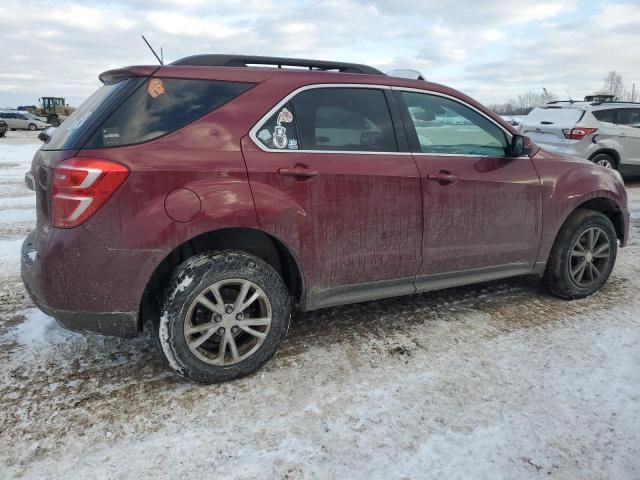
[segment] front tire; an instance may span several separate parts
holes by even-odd
[[[182,376],[203,383],[219,383],[239,378],[253,373],[259,369],[274,355],[287,333],[290,320],[290,304],[288,292],[280,276],[269,264],[254,256],[239,251],[222,251],[199,254],[187,260],[176,269],[165,295],[161,317],[154,327],[158,342],[170,366]]]
[[[548,290],[554,295],[568,299],[584,298],[598,291],[608,279],[615,263],[617,252],[617,238],[615,229],[610,219],[601,213],[589,210],[579,209],[570,216],[563,226],[554,244],[548,261],[543,280]]]
[[[37,130],[37,128],[35,124],[31,123],[28,125],[28,129],[29,131],[33,131]]]

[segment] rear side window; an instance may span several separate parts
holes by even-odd
[[[124,146],[148,141],[169,133],[185,126],[238,96],[253,86],[253,84],[235,82],[166,78],[151,78],[142,83],[130,96],[123,101],[92,135],[83,148],[95,148]]]
[[[319,88],[301,92],[292,101],[294,111],[296,115],[302,149],[307,150],[369,151],[394,152],[398,150],[394,131],[388,105],[383,91],[375,89],[349,88]]]
[[[593,115],[598,121],[610,123],[616,123],[616,109],[610,109],[608,110],[601,110],[592,112]]]
[[[317,88],[304,91],[295,96],[292,100],[276,111],[261,127],[257,133],[258,140],[268,148],[276,149],[326,151],[357,151],[394,152],[398,150],[392,122],[387,102],[382,90],[357,88]]]

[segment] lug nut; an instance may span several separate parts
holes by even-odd
[[[231,333],[237,333],[239,330],[240,329],[236,326],[234,326],[231,331],[233,332]]]
[[[234,308],[230,305],[227,305],[225,308],[225,312],[228,314],[232,313],[233,309]]]
[[[236,320],[242,320],[243,316],[243,314],[242,313],[238,313],[236,316]]]
[[[218,333],[221,335],[223,335],[225,333],[225,329],[222,327],[218,329]]]
[[[220,322],[222,319],[221,315],[217,314],[215,315],[214,316],[214,321],[216,322]]]

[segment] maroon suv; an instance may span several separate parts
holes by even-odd
[[[365,65],[276,58],[203,55],[186,58],[166,66],[136,66],[102,73],[103,86],[50,135],[35,156],[26,180],[37,192],[38,228],[27,237],[22,250],[22,277],[34,303],[69,329],[124,336],[136,336],[148,319],[170,366],[185,377],[204,382],[220,382],[253,373],[275,353],[287,332],[292,308],[309,310],[522,275],[539,275],[553,294],[566,298],[582,298],[598,290],[606,281],[616,260],[617,244],[627,242],[629,217],[624,186],[618,173],[583,160],[544,152],[483,106],[459,92],[437,84],[391,77]]]

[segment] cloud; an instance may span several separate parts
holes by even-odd
[[[637,20],[640,16],[640,4],[602,1],[583,9],[575,0],[563,1],[533,0],[517,5],[507,0],[459,0],[455,3],[406,0],[217,0],[213,2],[202,0],[113,0],[104,3],[61,0],[52,11],[49,0],[26,0],[0,6],[0,43],[6,47],[0,60],[0,106],[35,103],[40,96],[65,96],[71,104],[78,104],[98,86],[97,75],[105,70],[126,65],[156,63],[140,37],[143,32],[156,48],[162,46],[169,61],[198,53],[236,53],[323,58],[367,63],[385,70],[410,67],[422,71],[429,79],[454,86],[486,102],[504,101],[526,90],[548,88],[563,96],[567,88],[576,97],[599,87],[608,70],[617,69],[627,83],[640,79],[640,65],[633,54],[640,38]]]

